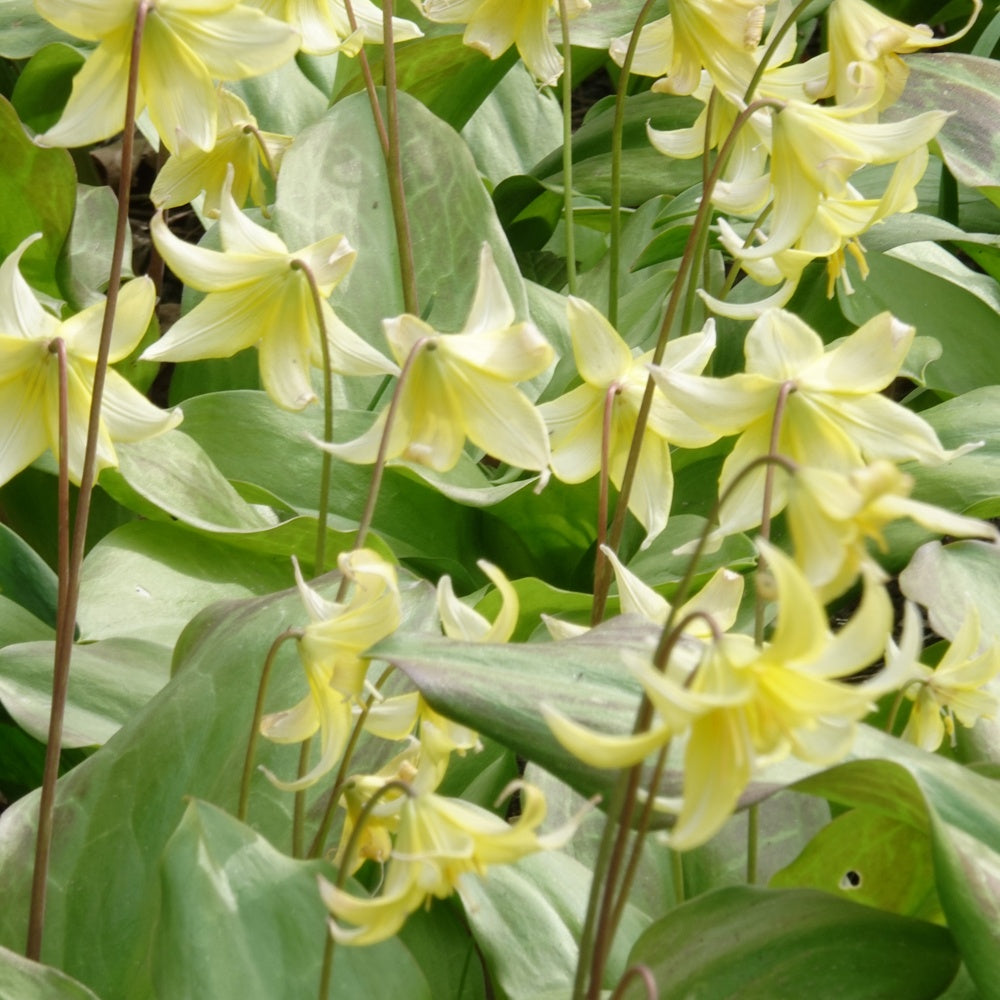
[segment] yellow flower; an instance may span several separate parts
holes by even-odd
[[[832,763],[844,757],[852,742],[855,723],[870,710],[874,692],[883,688],[883,679],[859,684],[843,681],[881,657],[892,622],[892,606],[882,587],[868,580],[860,609],[835,637],[829,632],[826,614],[800,570],[780,551],[760,540],[758,547],[774,579],[778,610],[773,636],[761,648],[747,635],[727,633],[707,644],[698,660],[679,643],[681,662],[670,662],[663,674],[646,661],[633,664],[633,671],[656,710],[657,721],[649,732],[633,736],[610,736],[589,731],[547,709],[546,717],[560,742],[581,759],[608,768],[634,765],[671,739],[688,731],[684,760],[684,785],[681,799],[656,798],[657,807],[678,814],[669,842],[678,850],[687,850],[706,842],[730,816],[755,769],[790,755],[816,763]]]
[[[881,569],[869,553],[868,540],[874,541],[882,551],[888,550],[882,533],[886,526],[900,518],[909,518],[928,530],[957,537],[998,538],[998,532],[989,523],[909,498],[913,479],[888,462],[879,461],[846,474],[817,468],[800,467],[788,481],[787,521],[795,549],[795,560],[825,603],[845,592],[863,569],[872,574],[881,574]]]
[[[146,109],[162,141],[170,150],[178,149],[178,134],[206,152],[214,146],[216,134],[216,103],[213,79],[234,80],[270,72],[293,56],[299,45],[298,35],[288,26],[234,0],[159,0],[149,4],[140,49],[137,114]],[[58,123],[37,139],[42,145],[78,147],[101,141],[122,131],[133,33],[140,0],[35,0],[40,14],[63,31],[98,44],[73,80],[71,97]]]
[[[219,125],[216,142],[211,150],[206,152],[180,134],[177,150],[162,167],[152,187],[151,198],[157,209],[164,209],[187,204],[205,192],[203,214],[211,218],[218,217],[230,164],[233,170],[231,193],[236,204],[242,208],[248,197],[254,205],[266,204],[266,190],[263,172],[271,167],[276,169],[284,152],[291,143],[291,137],[258,131],[256,120],[242,100],[233,94],[220,88],[217,92]]]
[[[857,64],[869,64],[877,71],[883,91],[876,108],[883,109],[894,103],[902,94],[909,71],[899,55],[948,44],[964,36],[976,19],[982,8],[982,0],[972,0],[973,8],[968,21],[958,32],[946,37],[936,37],[930,27],[922,24],[913,26],[892,18],[862,0],[836,0],[828,7],[827,34],[829,50],[829,76],[825,85],[815,90],[812,97],[835,96],[838,104],[848,103],[857,97]]]
[[[104,308],[100,301],[63,322],[44,310],[18,269],[24,251],[42,235],[38,233],[25,239],[0,265],[0,484],[5,483],[49,448],[58,459],[59,447],[59,369],[57,355],[49,348],[57,338],[65,342],[67,359],[68,425],[68,469],[71,480],[79,482],[82,471]],[[137,442],[175,427],[181,420],[180,410],[165,412],[152,405],[112,368],[107,370],[96,456],[97,470],[118,465],[114,442]],[[156,294],[148,277],[127,283],[120,291],[111,341],[110,362],[120,361],[133,351],[149,326]]]
[[[526,66],[538,82],[544,85],[554,85],[562,73],[563,61],[548,35],[549,12],[555,4],[552,0],[422,0],[421,7],[424,15],[433,21],[447,23],[467,23],[464,43],[481,51],[496,60],[514,43]],[[589,0],[566,0],[571,18],[590,9]]]
[[[916,640],[903,655],[911,660],[916,679],[907,687],[906,694],[914,703],[902,738],[932,752],[940,746],[946,733],[955,742],[954,724],[956,717],[963,726],[971,728],[979,718],[993,718],[1000,704],[995,694],[984,687],[1000,673],[1000,646],[993,642],[984,646],[977,607],[973,604],[955,638],[936,667],[931,669],[918,661],[920,630],[916,628],[909,630]],[[905,631],[900,647],[907,647]]]
[[[154,241],[170,269],[189,287],[209,294],[171,328],[165,336],[142,354],[145,360],[181,361],[230,356],[250,346],[258,347],[261,382],[273,400],[287,409],[301,409],[316,398],[310,378],[310,365],[322,366],[320,334],[308,280],[299,264],[304,264],[314,276],[323,300],[322,309],[334,372],[345,374],[376,374],[396,372],[395,366],[341,322],[325,300],[353,264],[355,252],[342,235],[332,236],[292,253],[277,235],[251,221],[239,210],[230,193],[231,176],[223,190],[219,225],[223,252],[188,244],[173,235],[159,212],[149,224]]]
[[[339,50],[353,56],[364,42],[383,44],[382,11],[369,0],[352,0],[352,7],[358,27],[356,32],[352,31],[344,0],[247,0],[254,6],[260,7],[266,14],[287,22],[297,29],[302,39],[301,50],[311,54],[324,54]],[[393,38],[398,42],[423,36],[419,27],[409,20],[393,17]]]
[[[419,349],[401,386],[398,410],[388,436],[387,460],[399,457],[444,472],[454,467],[461,455],[466,439],[498,459],[522,469],[545,471],[549,460],[548,438],[540,415],[528,399],[514,384],[544,372],[553,359],[554,351],[532,322],[515,323],[515,310],[495,264],[488,244],[484,244],[480,260],[479,280],[467,322],[459,334],[441,334],[411,314],[384,321],[385,334],[398,363],[403,366],[415,348]],[[340,459],[361,464],[375,462],[388,414],[387,407],[363,436],[345,444],[319,445]]]
[[[311,786],[336,765],[342,755],[351,730],[353,702],[362,695],[369,661],[363,655],[364,651],[393,632],[400,622],[401,610],[395,569],[374,551],[362,549],[340,555],[340,571],[353,583],[353,591],[347,603],[329,602],[304,582],[296,562],[295,567],[296,583],[310,619],[297,646],[309,686],[309,694],[292,709],[264,716],[260,729],[263,735],[278,743],[302,742],[320,731],[321,754],[318,763],[302,778],[288,782],[282,781],[269,772],[265,772],[275,785],[286,790],[295,791]]]
[[[642,27],[631,72],[642,75],[662,77],[653,87],[658,91],[682,95],[692,94],[700,84],[702,68],[706,69],[713,83],[724,94],[731,97],[741,96],[756,69],[755,53],[760,42],[764,19],[764,5],[768,0],[672,0],[669,15]],[[610,52],[613,59],[622,66],[631,35],[626,35],[612,41]]]
[[[527,783],[517,783],[522,810],[514,824],[509,824],[495,814],[463,800],[444,797],[432,791],[419,791],[398,797],[398,830],[379,896],[366,899],[356,897],[320,879],[320,892],[333,918],[329,923],[331,935],[341,944],[367,945],[385,940],[398,932],[409,915],[431,897],[445,898],[461,886],[461,880],[474,874],[482,876],[490,865],[513,863],[526,855],[563,846],[576,829],[577,819],[546,835],[536,832],[545,817],[546,807],[542,792]]]
[[[569,297],[568,316],[576,363],[584,384],[557,399],[538,407],[551,433],[552,469],[557,478],[568,483],[584,482],[600,472],[605,406],[612,406],[609,442],[609,473],[611,481],[620,488],[642,398],[649,376],[647,367],[652,351],[634,358],[628,346],[598,310],[583,299]],[[673,480],[670,456],[671,443],[695,448],[711,442],[716,437],[670,403],[666,397],[657,394],[651,408],[628,507],[646,529],[647,546],[666,525],[672,500]],[[696,376],[703,370],[715,345],[715,323],[708,323],[703,331],[668,343],[662,366]]]
[[[777,452],[797,465],[823,468],[846,474],[876,459],[940,464],[970,448],[945,451],[931,427],[918,415],[880,393],[899,373],[916,331],[883,312],[828,349],[817,333],[795,315],[777,309],[766,311],[752,326],[745,341],[746,373],[715,379],[653,367],[654,379],[674,405],[718,435],[741,434],[723,465],[719,492],[730,492],[721,512],[720,535],[744,530],[760,523],[765,470],[761,467],[742,477],[731,493],[730,487],[748,464],[768,453],[778,395],[789,390],[779,430]],[[783,508],[787,494],[787,472],[775,471],[772,514]]]
[[[492,624],[477,611],[463,603],[455,596],[450,576],[446,575],[439,580],[437,591],[437,605],[444,632],[449,638],[467,641],[501,643],[509,641],[517,625],[519,612],[519,601],[517,593],[503,572],[497,567],[483,560],[478,560],[477,565],[488,577],[501,595],[501,608],[495,620]]]

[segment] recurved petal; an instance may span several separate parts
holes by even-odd
[[[264,715],[260,724],[260,733],[276,743],[295,743],[311,738],[319,728],[319,713],[314,699],[310,693],[291,709]]]
[[[534,323],[526,322],[506,327],[479,332],[442,335],[438,342],[440,350],[488,376],[511,382],[525,381],[544,371],[554,359],[554,351]]]
[[[44,310],[20,272],[20,261],[27,248],[43,237],[40,232],[27,237],[8,255],[0,266],[0,336],[29,339],[48,338],[57,335],[58,320]]]
[[[130,23],[103,38],[73,79],[70,97],[58,122],[34,140],[41,146],[81,147],[110,137],[123,130],[124,124],[128,67],[128,54],[131,43],[132,28]]]
[[[768,650],[768,658],[783,663],[814,660],[819,658],[826,644],[828,632],[826,616],[809,583],[790,558],[774,546],[762,539],[757,539],[757,546],[761,557],[775,580],[779,600],[776,625]],[[883,629],[883,640],[886,633]]]
[[[501,643],[508,642],[513,634],[518,622],[519,612],[519,599],[516,591],[510,581],[500,568],[484,560],[478,560],[477,564],[495,586],[501,598],[501,606],[497,616],[485,635],[482,641]]]
[[[270,329],[258,342],[260,381],[268,394],[279,406],[292,411],[300,410],[316,399],[310,376],[311,330],[309,325],[311,304],[296,302],[294,296],[284,295],[280,312],[282,323]]]
[[[671,607],[664,598],[647,585],[621,562],[613,550],[606,546],[602,546],[602,550],[614,569],[622,613],[638,614],[652,622],[662,626],[665,622]]]
[[[296,261],[301,261],[311,272],[323,296],[328,296],[350,270],[356,258],[357,254],[345,237],[338,234],[324,239],[292,253]]]
[[[357,464],[374,464],[386,422],[388,409],[384,409],[368,430],[352,441],[328,444],[314,438],[310,438],[316,446],[328,452],[340,460]],[[405,436],[401,427],[398,431],[394,429],[387,452],[387,459],[396,458],[405,448]],[[394,427],[399,427],[398,419]]]
[[[636,46],[632,64],[631,72],[640,75],[656,77],[667,75],[673,60],[674,36],[672,18],[668,15],[643,25]],[[613,39],[609,50],[612,58],[619,66],[623,65],[632,33]]]
[[[601,460],[602,419],[602,392],[585,383],[557,399],[541,404],[538,409],[551,434],[551,467],[557,478],[566,483],[584,482],[599,472]]]
[[[896,377],[915,336],[915,328],[898,320],[888,312],[883,312],[867,322],[808,366],[803,381],[811,389],[862,395],[881,391]]]
[[[222,246],[227,254],[267,257],[275,258],[272,265],[276,268],[282,265],[290,268],[290,256],[284,242],[274,233],[253,221],[243,213],[232,197],[231,190],[234,174],[232,166],[229,165],[220,203],[220,216],[219,223]]]
[[[437,587],[437,604],[438,612],[445,635],[452,639],[470,641],[484,641],[491,624],[488,620],[456,597],[450,576],[446,574],[439,580]]]
[[[77,0],[69,4],[64,0],[36,0],[35,7],[44,18],[61,30],[87,41],[95,41],[124,28],[131,30],[135,17],[136,5],[135,0]]]
[[[648,532],[640,548],[646,549],[666,526],[672,501],[673,479],[669,443],[657,435],[647,433],[641,447],[628,507]],[[619,446],[624,436],[616,436],[614,453],[611,464],[611,479],[620,490],[628,448]]]
[[[45,376],[43,366],[37,365],[24,373],[24,377],[10,380],[0,385],[0,485],[4,484],[43,453],[49,445],[46,433],[46,423],[41,417],[41,411],[45,404],[44,395]]]
[[[585,382],[597,387],[604,388],[625,378],[633,363],[631,351],[617,332],[602,314],[586,300],[570,296],[567,301],[567,315],[578,371]]]
[[[673,371],[666,367],[651,365],[650,370],[657,385],[671,403],[707,429],[718,435],[727,435],[737,433],[773,410],[779,387],[772,379],[756,374],[738,374],[722,378],[713,378]]]
[[[710,616],[720,631],[725,632],[731,628],[737,617],[744,590],[744,579],[742,575],[725,568],[717,570],[699,592],[678,610],[678,617],[682,618],[696,611]],[[695,622],[689,627],[689,631],[699,634],[709,634],[703,622]]]
[[[489,243],[483,242],[480,254],[478,281],[471,308],[462,332],[467,334],[484,333],[509,327],[514,323],[516,316],[514,306],[494,260],[492,249]]]
[[[779,309],[766,311],[752,326],[745,340],[746,371],[781,383],[794,380],[805,370],[821,360],[824,353],[824,345],[818,334],[795,314]]]
[[[357,375],[399,374],[398,366],[365,341],[340,319],[326,300],[322,300],[322,312],[330,349],[330,361],[332,370],[338,374]],[[312,364],[322,369],[322,357],[318,344],[313,347]]]
[[[582,762],[590,766],[603,769],[613,769],[632,766],[641,762],[652,752],[661,748],[671,737],[670,729],[665,726],[660,726],[638,735],[615,735],[600,733],[578,724],[551,706],[542,703],[540,707],[544,719],[560,744]]]
[[[106,374],[106,380],[102,402],[102,419],[112,439],[123,442],[140,441],[171,429],[181,423],[182,413],[180,409],[163,410],[151,403],[115,370],[109,369]]]
[[[149,326],[156,298],[155,288],[151,280],[146,276],[128,282],[120,289],[111,336],[109,362],[116,363],[126,357],[136,348]],[[98,302],[65,321],[60,331],[72,353],[93,362],[97,360],[101,330],[103,323],[105,307],[104,303]]]

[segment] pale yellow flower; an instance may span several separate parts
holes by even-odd
[[[421,8],[427,18],[435,22],[468,24],[463,39],[466,44],[483,52],[492,59],[497,59],[512,45],[516,45],[523,62],[538,82],[544,85],[553,85],[562,73],[563,61],[548,34],[549,13],[556,4],[551,0],[422,0]],[[590,0],[566,0],[571,18],[590,9]]]
[[[467,440],[502,461],[522,469],[544,471],[549,463],[549,446],[545,426],[537,410],[515,384],[541,374],[552,361],[555,352],[532,322],[515,323],[515,309],[486,243],[481,252],[479,280],[464,329],[456,334],[441,334],[419,318],[408,314],[383,322],[384,330],[393,354],[401,366],[418,349],[401,386],[398,409],[388,437],[387,459],[402,458],[443,472],[455,467]],[[317,444],[340,459],[363,464],[374,463],[388,416],[387,407],[363,436],[341,445]]]
[[[236,204],[242,208],[248,198],[254,205],[263,206],[266,202],[265,171],[272,167],[277,170],[281,157],[292,141],[291,137],[258,130],[256,119],[241,98],[221,88],[218,92],[218,129],[216,143],[210,151],[203,150],[180,134],[176,152],[163,165],[152,187],[151,199],[159,210],[191,203],[204,191],[203,215],[213,218],[219,215],[230,164],[233,172],[231,194]]]
[[[330,932],[339,943],[359,945],[378,943],[397,933],[409,915],[431,897],[445,898],[461,887],[461,879],[484,874],[490,865],[513,863],[526,855],[563,846],[579,824],[577,819],[546,835],[537,832],[545,817],[546,807],[543,795],[536,787],[520,782],[513,787],[520,793],[521,813],[513,824],[472,803],[417,789],[410,795],[399,795],[396,838],[378,897],[360,899],[320,879],[320,892],[333,918],[329,923]]]
[[[937,666],[932,668],[918,662],[920,629],[911,627],[909,644],[905,631],[898,654],[910,660],[916,677],[906,688],[906,696],[914,702],[902,737],[928,751],[934,751],[940,746],[946,734],[955,742],[955,720],[968,728],[973,727],[979,718],[993,718],[1000,706],[1000,701],[994,693],[986,689],[986,685],[1000,674],[1000,646],[994,643],[984,645],[977,607],[972,604],[963,624]]]
[[[369,0],[351,0],[358,31],[352,31],[344,0],[248,0],[252,5],[260,8],[267,14],[291,24],[300,33],[302,51],[312,54],[324,54],[339,50],[353,56],[364,42],[383,44],[382,10]],[[397,17],[393,17],[393,38],[398,42],[423,36],[421,30],[411,21]]]
[[[36,234],[23,240],[0,266],[0,484],[6,482],[49,449],[59,457],[59,369],[57,355],[50,349],[56,339],[64,340],[67,358],[68,446],[67,462],[70,479],[78,483],[81,477],[105,303],[99,302],[63,321],[46,311],[18,269],[25,250],[42,235]],[[137,442],[175,427],[181,420],[181,411],[163,411],[152,405],[115,370],[107,369],[96,455],[96,470],[118,465],[114,442]],[[136,347],[150,324],[156,293],[148,277],[126,283],[120,291],[111,339],[110,362],[126,358]]]
[[[750,636],[727,633],[702,646],[701,658],[693,659],[690,649],[678,643],[681,663],[670,662],[662,674],[646,661],[633,663],[633,671],[657,712],[651,732],[632,736],[613,736],[591,732],[548,709],[544,713],[557,738],[575,755],[595,766],[612,768],[635,765],[667,741],[686,734],[683,794],[680,799],[656,798],[657,808],[678,814],[669,842],[678,850],[687,850],[706,842],[730,816],[755,769],[790,755],[812,762],[826,765],[841,759],[850,748],[856,723],[871,709],[874,695],[883,688],[873,683],[847,683],[843,680],[868,666],[882,655],[892,622],[892,605],[882,587],[869,580],[859,609],[837,635],[830,634],[824,609],[795,563],[777,549],[762,541],[757,544],[773,578],[778,610],[771,640],[758,647]]]
[[[261,382],[273,400],[287,409],[301,409],[316,398],[310,377],[310,366],[322,367],[323,360],[319,326],[308,280],[300,265],[305,265],[318,283],[333,372],[357,375],[395,373],[396,367],[345,325],[325,300],[351,267],[356,254],[342,235],[332,236],[292,252],[277,235],[248,219],[232,199],[228,181],[223,191],[219,224],[223,252],[184,242],[171,233],[160,212],[155,215],[149,227],[157,247],[170,269],[189,287],[209,294],[142,355],[145,360],[181,361],[230,356],[250,346],[258,347]]]
[[[825,603],[842,594],[863,570],[877,575],[882,572],[869,552],[868,541],[874,542],[882,552],[887,551],[883,530],[897,519],[908,518],[930,531],[958,537],[998,538],[998,532],[989,523],[909,498],[914,480],[889,462],[880,461],[847,473],[802,466],[787,480],[788,500],[786,515],[795,550],[795,560]]]
[[[609,474],[611,482],[620,487],[649,373],[647,366],[653,352],[634,357],[629,347],[601,313],[583,299],[569,297],[567,310],[575,360],[584,383],[557,399],[538,407],[551,433],[552,471],[559,480],[570,483],[584,482],[600,472],[605,407],[611,406],[609,445]],[[717,438],[658,393],[651,408],[628,507],[647,531],[646,545],[666,527],[672,499],[673,481],[670,453],[672,444],[698,448]],[[669,341],[663,361],[663,367],[696,376],[704,369],[715,346],[715,325],[710,321],[702,332]]]
[[[501,597],[501,608],[495,620],[491,623],[481,614],[458,599],[455,595],[450,576],[446,575],[439,580],[437,591],[438,611],[445,634],[452,639],[477,642],[503,643],[509,641],[517,625],[519,612],[519,601],[517,593],[501,569],[484,560],[478,560],[477,565],[496,587]]]
[[[178,135],[207,152],[214,146],[216,135],[216,104],[213,79],[235,80],[270,72],[291,58],[299,46],[299,37],[291,27],[235,0],[159,0],[150,4],[141,43],[136,114],[146,109],[162,141],[170,150],[178,149]],[[37,140],[43,145],[78,147],[101,141],[123,130],[132,37],[140,0],[36,0],[36,7],[43,17],[65,32],[98,44],[73,79],[71,95],[60,120]]]
[[[666,368],[651,368],[658,385],[677,407],[718,435],[741,434],[722,468],[719,489],[729,495],[722,508],[719,535],[742,531],[761,522],[765,468],[759,467],[743,477],[730,493],[730,487],[750,462],[768,453],[776,404],[782,392],[788,392],[777,441],[777,452],[797,465],[819,467],[846,474],[876,459],[940,464],[970,448],[949,451],[943,448],[932,428],[922,417],[880,393],[898,374],[916,331],[885,312],[873,318],[850,335],[827,349],[818,334],[794,314],[775,309],[766,311],[752,326],[745,341],[746,373],[718,379],[680,373]],[[775,470],[771,512],[783,509],[787,495],[787,472]]]
[[[264,736],[278,743],[304,742],[320,731],[321,758],[304,777],[286,782],[265,771],[277,787],[294,792],[309,787],[335,767],[342,755],[352,727],[352,705],[362,695],[369,662],[363,652],[396,630],[402,616],[395,568],[372,550],[362,549],[340,555],[338,562],[342,573],[352,582],[352,594],[345,603],[329,602],[303,580],[296,562],[295,567],[296,583],[310,620],[297,644],[310,692],[293,708],[264,716],[259,729]]]

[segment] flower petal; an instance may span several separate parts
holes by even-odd
[[[632,366],[632,354],[625,342],[602,314],[586,300],[570,296],[567,301],[567,314],[577,368],[584,381],[599,388],[607,388],[614,382],[623,380]]]

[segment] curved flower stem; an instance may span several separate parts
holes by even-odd
[[[595,582],[602,575],[606,558],[604,550],[607,529],[609,498],[610,462],[610,441],[615,400],[622,390],[618,384],[613,383],[608,389],[605,395],[602,425],[601,458],[597,520],[597,534],[595,564]],[[592,619],[591,625],[598,624]]]
[[[343,755],[322,820],[308,852],[308,858],[318,858],[321,854],[332,823],[334,814],[342,792],[347,784],[347,770],[370,710],[376,698],[374,692],[367,700],[354,726]],[[381,675],[374,686],[376,692],[380,691],[394,668],[390,666]]]
[[[371,69],[363,43],[358,56],[363,79],[371,108],[374,122],[384,156],[388,159],[389,151],[389,140]],[[344,0],[344,6],[352,32],[358,31],[358,25],[351,0]]]
[[[696,252],[701,231],[708,226],[712,215],[711,194],[728,160],[739,131],[752,115],[764,107],[781,108],[780,101],[762,100],[750,104],[738,115],[730,132],[723,144],[711,171],[686,243],[651,360],[654,365],[661,364],[680,303],[682,293],[691,275],[696,259]],[[654,381],[650,375],[637,415],[635,430],[623,475],[614,517],[609,536],[609,547],[617,553],[624,527],[626,512],[655,388]],[[602,621],[610,582],[610,573],[606,564],[601,580],[595,581],[595,621]]]
[[[641,30],[646,21],[655,0],[646,0],[637,18],[620,72],[616,96],[611,138],[611,171],[608,305],[607,317],[611,326],[617,329],[620,268],[621,219],[622,184],[621,175],[623,152],[623,137],[625,106],[628,82]]]
[[[651,970],[645,964],[639,964],[630,967],[625,973],[611,996],[610,1000],[620,1000],[624,995],[624,990],[632,979],[640,981],[645,989],[647,1000],[657,1000],[659,995],[657,986]]]
[[[261,132],[257,126],[251,123],[248,123],[243,126],[243,132],[254,136],[259,148],[261,157],[263,160],[266,168],[273,180],[277,180],[277,171],[273,159]]]
[[[393,0],[383,0],[384,67],[386,98],[386,118],[388,145],[386,160],[390,196],[396,233],[405,310],[415,316],[419,315],[419,308],[412,240],[403,181],[398,106],[398,93],[392,19],[394,5]]]
[[[372,794],[361,810],[357,821],[348,840],[339,868],[335,886],[342,890],[350,867],[350,859],[356,849],[365,825],[375,806],[389,791],[399,791],[412,798],[415,794],[409,784],[399,779],[390,779]],[[332,974],[333,960],[336,942],[332,935],[328,932],[324,952],[318,996],[320,1000],[324,1000],[328,997]]]
[[[76,515],[70,547],[65,586],[60,588],[62,599],[58,613],[53,675],[53,693],[39,810],[26,954],[29,959],[38,960],[41,952],[44,928],[46,895],[53,829],[53,814],[67,689],[80,587],[80,580],[92,494],[96,479],[96,458],[100,428],[101,410],[128,228],[140,51],[145,21],[154,0],[140,0],[136,12],[130,55],[121,154],[121,172],[118,195],[118,208],[106,300],[96,362],[86,444],[80,480]]]
[[[306,805],[306,789],[301,789],[295,792],[293,812],[292,841],[292,858],[302,858],[304,850],[304,829]],[[296,778],[301,779],[308,773],[312,741],[306,738],[301,745]]]
[[[291,267],[302,272],[308,283],[319,332],[323,365],[324,405],[324,443],[333,444],[334,412],[332,372],[329,339],[322,307],[323,299],[313,273],[305,262],[297,259],[292,261]],[[314,563],[314,577],[325,573],[325,552],[329,506],[330,485],[332,468],[332,455],[324,449],[322,458],[317,523],[317,533]]]
[[[577,285],[573,199],[572,103],[572,63],[569,19],[566,0],[559,0],[558,6],[562,40],[563,60],[562,87],[563,147],[562,165],[563,169],[565,242],[567,275],[567,288],[570,295],[576,295]]]
[[[251,779],[253,774],[253,767],[260,724],[263,714],[263,709],[271,673],[277,654],[282,645],[290,639],[300,639],[304,634],[303,630],[298,628],[290,628],[280,634],[273,642],[266,657],[259,682],[252,723],[248,740],[241,779],[237,811],[237,818],[245,823],[247,817]]]
[[[897,693],[892,705],[884,731],[892,736],[896,721],[907,691],[915,684],[912,682],[899,689]],[[922,681],[917,681],[916,684],[922,684]]]
[[[359,526],[354,545],[355,550],[364,546],[372,521],[384,471],[390,438],[399,408],[403,388],[416,360],[422,351],[436,349],[433,338],[425,337],[417,340],[406,359],[399,376],[388,408],[387,415],[374,466],[368,495]],[[338,602],[345,598],[348,581],[346,575],[341,582],[336,598]]]

